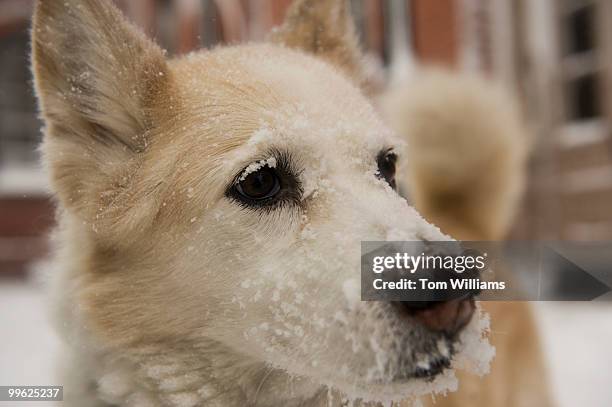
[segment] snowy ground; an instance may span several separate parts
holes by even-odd
[[[544,347],[547,352],[554,392],[558,406],[563,407],[587,406],[592,407],[612,407],[612,303],[539,303],[537,309],[543,335]],[[59,348],[59,342],[46,318],[46,309],[40,289],[33,283],[0,280],[0,385],[44,385],[57,384],[53,379],[53,356]],[[52,403],[30,403],[20,402],[18,407],[37,406],[48,406]],[[16,405],[0,402],[1,407]]]

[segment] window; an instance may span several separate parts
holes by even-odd
[[[562,76],[562,88],[565,95],[565,120],[569,122],[580,122],[597,119],[603,115],[601,96],[601,70],[598,53],[597,32],[597,14],[601,5],[596,1],[569,0],[562,3],[559,23],[562,44],[561,48],[562,52],[561,66]]]
[[[595,11],[596,5],[590,4],[578,8],[567,15],[563,24],[567,34],[566,48],[568,53],[572,54],[590,51],[595,47],[595,33],[594,29],[595,19]]]
[[[40,129],[41,125],[36,116],[36,106],[31,84],[30,72],[28,68],[29,62],[29,40],[27,27],[0,37],[0,58],[3,62],[0,75],[0,163],[4,166],[22,165],[30,166],[37,161],[36,148],[40,139]]]

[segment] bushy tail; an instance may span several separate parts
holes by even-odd
[[[390,124],[406,142],[406,150],[403,159],[407,176],[400,182],[403,190],[407,191],[413,204],[430,221],[455,238],[479,240],[499,239],[507,232],[523,189],[529,139],[514,99],[495,84],[483,78],[435,69],[418,71],[407,82],[388,91],[381,99],[381,107]]]

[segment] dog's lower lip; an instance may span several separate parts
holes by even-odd
[[[432,361],[428,367],[419,367],[412,371],[400,375],[396,377],[393,381],[397,383],[409,382],[418,379],[429,381],[434,380],[437,376],[441,374],[447,369],[451,368],[451,359],[444,357]]]
[[[443,372],[446,369],[450,367],[451,361],[447,358],[442,358],[444,359],[439,359],[431,363],[429,368],[425,369],[417,369],[414,373],[414,377],[419,378],[432,379]]]

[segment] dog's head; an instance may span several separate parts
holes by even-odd
[[[221,48],[172,59],[123,19],[115,8],[103,0],[39,1],[33,27],[33,65],[36,87],[46,125],[43,152],[61,208],[81,263],[79,301],[92,323],[91,330],[110,344],[128,347],[162,343],[170,353],[174,344],[192,346],[193,354],[207,353],[203,344],[212,341],[241,356],[243,363],[272,366],[355,395],[358,388],[376,397],[391,388],[401,392],[408,383],[429,380],[448,366],[457,344],[458,329],[435,329],[406,310],[386,302],[359,302],[360,240],[444,240],[448,238],[425,221],[395,191],[396,141],[357,86],[361,80],[356,43],[343,2],[303,2],[295,6],[270,43]],[[461,322],[468,322],[473,303]]]

